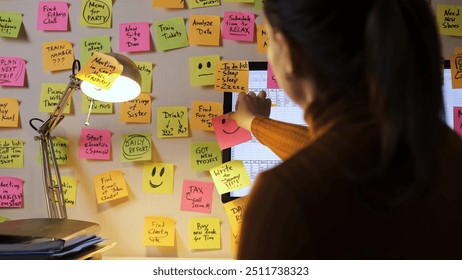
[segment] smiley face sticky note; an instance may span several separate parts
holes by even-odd
[[[216,66],[218,61],[220,61],[220,56],[216,55],[209,56],[190,57],[189,61],[190,77],[190,82],[191,86],[201,86],[214,85],[215,81]]]
[[[149,193],[166,194],[173,194],[174,169],[174,165],[169,163],[145,163],[143,170],[143,187],[142,185],[143,192]]]
[[[244,129],[239,127],[235,121],[229,118],[225,115],[221,115],[212,119],[212,123],[215,133],[217,140],[221,150],[243,143],[252,139],[252,135],[251,135],[250,131]]]

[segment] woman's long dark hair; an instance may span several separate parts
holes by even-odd
[[[264,9],[267,20],[272,27],[285,35],[293,51],[293,63],[296,76],[309,78],[313,81],[316,89],[314,99],[326,103],[336,98],[348,96],[362,99],[369,104],[370,111],[376,119],[381,131],[381,156],[378,168],[379,173],[387,170],[404,146],[409,155],[413,172],[411,186],[430,186],[437,158],[436,148],[441,128],[441,121],[444,116],[442,92],[440,41],[435,21],[428,2],[424,0],[375,0],[355,2],[354,8],[350,8],[351,2],[341,0],[337,1],[303,0],[265,0]]]

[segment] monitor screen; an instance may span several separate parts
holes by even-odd
[[[268,88],[268,69],[267,62],[249,62],[249,83],[248,87],[249,91],[254,91],[257,95],[260,90],[265,90],[268,96],[272,101],[272,105],[270,117],[274,119],[297,124],[306,124],[303,118],[303,110],[299,107],[279,88]],[[259,172],[275,166],[281,162],[280,158],[275,155],[270,149],[259,143],[252,135],[252,140],[240,144],[224,150],[223,153],[223,161],[238,160],[242,161],[248,173],[252,183]],[[222,201],[225,203],[232,200],[246,195],[250,192],[251,185],[222,195]],[[226,113],[234,110],[238,92],[226,92],[224,96],[224,112]]]
[[[292,123],[307,125],[303,118],[303,111],[280,89],[268,88],[267,83],[268,75],[267,62],[249,62],[249,91],[253,91],[257,93],[261,90],[265,90],[272,101],[271,118]],[[232,147],[223,151],[223,161],[238,160],[242,161],[252,181],[253,182],[258,173],[279,164],[281,161],[270,149],[259,143],[253,136],[252,140]],[[449,127],[454,129],[454,107],[462,107],[462,89],[453,89],[449,61],[445,61],[443,94],[445,110],[445,120]],[[251,186],[250,186],[228,193],[222,194],[222,202],[225,203],[248,194],[250,190]],[[224,113],[234,110],[238,92],[226,92],[224,99]],[[458,113],[462,116],[462,110]]]

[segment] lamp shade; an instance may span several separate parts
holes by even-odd
[[[80,88],[89,97],[96,100],[106,102],[123,102],[131,100],[137,97],[141,91],[141,75],[135,63],[127,57],[121,54],[115,53],[108,53],[104,54],[114,58],[123,66],[123,70],[119,77],[116,78],[109,89],[105,89],[98,87],[87,81],[82,81]]]

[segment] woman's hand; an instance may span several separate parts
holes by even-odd
[[[260,91],[258,95],[251,91],[247,94],[244,92],[240,92],[235,107],[235,111],[228,114],[228,117],[236,121],[238,126],[250,131],[251,129],[251,124],[254,118],[259,115],[269,117],[271,108],[271,100],[267,96],[265,91]]]

